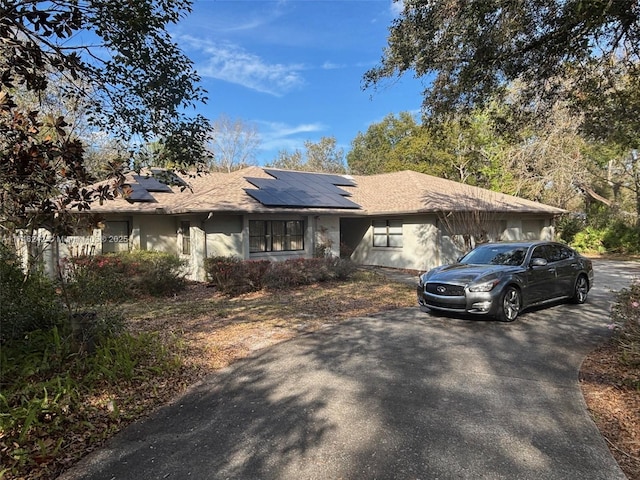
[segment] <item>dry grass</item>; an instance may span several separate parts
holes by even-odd
[[[228,365],[254,351],[294,337],[302,333],[311,332],[340,322],[345,319],[387,310],[415,305],[415,291],[410,286],[390,282],[379,274],[360,271],[352,281],[324,283],[296,289],[271,292],[262,291],[231,298],[219,294],[203,285],[192,285],[182,294],[173,298],[134,303],[127,307],[127,315],[130,329],[134,331],[153,331],[169,337],[180,337],[186,369],[196,377]]]

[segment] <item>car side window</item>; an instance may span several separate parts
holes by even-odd
[[[546,260],[548,261],[546,262],[551,262],[551,253],[548,245],[538,245],[533,251],[531,259],[532,258],[542,258]]]
[[[572,257],[572,252],[567,248],[561,245],[548,245],[549,252],[549,256],[548,261],[551,262],[556,262],[566,260]]]
[[[549,252],[549,256],[548,260],[551,264],[551,262],[556,262],[562,260],[561,250],[560,250],[559,246],[555,245],[550,245],[548,246]]]
[[[558,246],[558,247],[560,251],[560,259],[562,260],[566,260],[572,258],[573,258],[573,251],[570,249],[564,246]]]

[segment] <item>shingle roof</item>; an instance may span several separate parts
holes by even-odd
[[[265,213],[282,211],[349,215],[400,214],[443,211],[489,210],[499,212],[540,213],[555,214],[563,213],[561,209],[515,197],[411,171],[405,171],[367,176],[346,176],[355,182],[355,186],[346,185],[339,187],[350,194],[349,199],[362,208],[346,210],[334,208],[266,207],[244,190],[257,188],[246,179],[274,179],[262,167],[250,167],[230,173],[214,172],[185,180],[191,187],[183,190],[178,187],[172,187],[170,192],[154,191],[149,192],[154,201],[132,202],[120,197],[103,205],[93,204],[90,212],[115,213],[156,213],[179,214],[212,212]],[[145,185],[132,175],[127,180],[132,184]]]
[[[565,210],[524,199],[413,171],[406,170],[397,172],[366,176],[355,176],[356,188],[343,187],[352,193],[351,200],[363,206],[367,214],[388,214],[412,212],[462,211],[485,210],[497,212],[541,213],[560,214]]]

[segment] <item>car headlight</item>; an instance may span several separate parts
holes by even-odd
[[[499,282],[499,279],[493,279],[491,280],[469,286],[469,291],[474,292],[488,292],[492,290]]]

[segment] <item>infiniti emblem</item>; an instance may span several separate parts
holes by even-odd
[[[446,287],[442,286],[438,286],[436,289],[437,292],[441,294],[445,293],[446,291]]]

